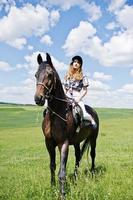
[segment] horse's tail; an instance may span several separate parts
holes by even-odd
[[[87,158],[88,156],[90,144],[90,138],[89,137],[83,142],[80,154],[80,162],[85,152],[87,151]]]

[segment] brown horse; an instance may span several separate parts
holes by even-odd
[[[91,169],[93,172],[95,165],[95,155],[96,141],[98,134],[99,124],[99,120],[96,111],[90,107],[86,105],[87,112],[91,114],[97,124],[97,128],[95,129],[91,126],[82,127],[79,133],[76,133],[76,128],[75,122],[72,111],[70,107],[70,103],[66,97],[59,76],[54,67],[52,63],[50,55],[46,52],[46,61],[43,60],[40,54],[38,55],[37,59],[39,66],[37,71],[35,75],[36,79],[36,86],[35,101],[38,106],[43,106],[47,98],[48,104],[46,111],[44,115],[44,119],[42,125],[43,132],[45,136],[45,141],[47,149],[49,153],[50,159],[51,180],[51,184],[55,183],[56,156],[55,149],[57,145],[60,152],[60,167],[58,177],[59,177],[60,189],[61,194],[64,198],[65,194],[66,167],[68,155],[69,145],[74,145],[75,151],[76,162],[75,163],[75,175],[77,174],[77,170],[82,157],[86,149],[88,149],[91,145],[91,150],[90,154],[92,159],[92,164]],[[80,144],[83,140],[82,148],[80,150]]]

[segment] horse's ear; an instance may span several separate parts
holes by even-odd
[[[46,59],[48,63],[52,66],[53,65],[52,62],[50,55],[47,53],[46,54]]]
[[[37,59],[38,64],[40,65],[43,61],[41,54],[38,54]]]

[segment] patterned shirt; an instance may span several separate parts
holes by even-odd
[[[87,76],[84,76],[82,80],[71,80],[69,79],[65,80],[64,85],[65,89],[68,90],[75,90],[79,92],[83,89],[82,88],[90,86],[89,85]]]

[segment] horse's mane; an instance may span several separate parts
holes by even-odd
[[[53,64],[54,63],[50,63],[52,64],[52,68],[54,72],[56,80],[56,86],[58,87],[59,93],[60,95],[62,93],[63,96],[66,96],[64,91],[62,83],[60,77]]]

